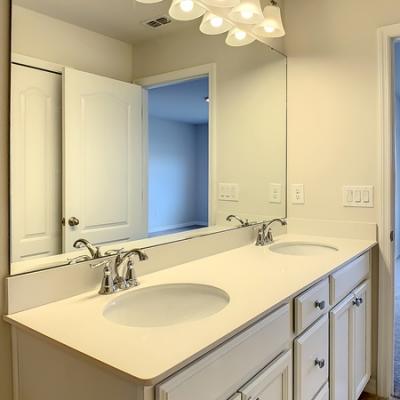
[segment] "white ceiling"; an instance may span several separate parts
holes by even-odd
[[[154,4],[143,4],[133,0],[13,0],[13,4],[15,4],[64,21],[110,37],[130,43],[135,43],[146,40],[157,38],[158,36],[183,30],[189,29],[192,25],[193,29],[198,29],[199,21],[184,22],[180,21],[173,21],[169,24],[157,29],[154,29],[143,25],[142,22],[151,19],[165,15],[167,15],[171,0],[164,0],[160,3]]]

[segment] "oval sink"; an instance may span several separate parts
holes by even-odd
[[[329,254],[339,250],[335,247],[325,244],[306,242],[287,242],[285,243],[279,243],[271,245],[269,249],[273,252],[285,255],[304,256],[317,256]]]
[[[224,291],[215,287],[201,284],[166,284],[139,289],[135,289],[123,295],[108,303],[105,308],[103,314],[105,318],[117,324],[135,327],[149,327],[166,326],[201,319],[216,313],[224,308],[229,302],[229,295]]]

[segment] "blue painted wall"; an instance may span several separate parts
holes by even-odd
[[[179,228],[196,224],[207,225],[208,219],[208,124],[199,125],[180,122],[149,116],[149,156],[148,163],[149,169],[148,180],[149,186],[148,221],[150,233]]]
[[[396,202],[395,206],[396,240],[396,255],[399,256],[400,254],[400,40],[396,41],[394,46],[395,62],[395,139],[395,146],[396,150],[395,152],[396,174],[396,185],[395,192]]]

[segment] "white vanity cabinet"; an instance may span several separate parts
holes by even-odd
[[[107,400],[111,398],[118,400],[357,400],[370,379],[371,348],[371,304],[370,255],[366,252],[303,290],[285,299],[266,314],[243,329],[231,333],[229,338],[222,339],[187,365],[152,381],[144,381],[147,386],[118,374],[112,373],[91,359],[80,355],[30,332],[13,325],[14,375],[17,400]]]
[[[331,400],[357,400],[362,392],[370,377],[371,337],[371,306],[370,281],[366,280],[334,308],[330,313],[330,337],[331,383],[330,395]]]

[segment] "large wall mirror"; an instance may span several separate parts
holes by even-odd
[[[11,274],[83,261],[91,254],[77,240],[83,238],[105,251],[110,249],[144,247],[240,227],[245,223],[286,216],[286,58],[279,50],[279,39],[267,44],[256,41],[246,46],[232,47],[225,43],[226,34],[206,35],[199,31],[200,19],[187,22],[176,21],[168,17],[169,1],[145,5],[131,0],[13,0],[12,21],[11,150]],[[226,218],[233,214],[239,218]]]

